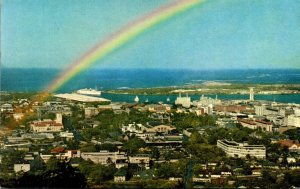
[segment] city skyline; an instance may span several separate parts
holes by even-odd
[[[239,69],[244,68],[248,69],[265,68],[299,68],[299,55],[300,45],[296,43],[300,38],[299,11],[300,3],[295,1],[228,1],[224,2],[218,1],[207,1],[148,30],[130,42],[126,43],[104,58],[96,62],[95,66],[102,68],[148,68],[223,69],[227,68]],[[96,44],[127,24],[170,2],[171,1],[111,1],[107,2],[99,1],[63,1],[21,1],[2,1],[1,43],[2,61],[2,67],[40,68],[65,68]]]

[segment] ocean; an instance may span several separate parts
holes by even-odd
[[[277,69],[271,70],[263,69],[241,70],[182,70],[160,69],[90,69],[78,75],[63,86],[56,92],[70,92],[75,91],[81,88],[97,88],[100,90],[105,90],[123,88],[150,88],[155,87],[178,86],[193,84],[199,84],[207,81],[211,81],[246,84],[300,84],[300,69]],[[5,68],[1,68],[1,91],[18,92],[34,92],[43,90],[58,76],[61,70],[57,69],[45,69]],[[290,103],[300,103],[300,94],[292,94],[290,95],[255,95],[256,99],[261,100],[266,100]],[[177,97],[174,95],[145,95],[140,97],[141,101],[148,100],[154,102],[165,101],[168,96],[172,102]],[[131,95],[125,95],[107,94],[103,93],[102,97],[110,99],[113,101],[121,101],[132,102],[135,96]],[[248,99],[248,95],[217,95],[221,99]],[[193,95],[191,99],[199,99],[200,95]]]

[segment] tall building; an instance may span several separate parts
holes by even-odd
[[[249,96],[249,101],[254,101],[254,87],[250,87]]]

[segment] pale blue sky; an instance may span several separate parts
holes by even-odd
[[[148,31],[100,61],[95,65],[100,67],[121,68],[168,68],[187,69],[276,68],[300,68],[300,0],[210,0],[205,3],[173,18]],[[1,14],[1,62],[4,67],[43,67],[64,68],[95,44],[123,26],[170,1],[156,0],[59,0],[3,0]]]

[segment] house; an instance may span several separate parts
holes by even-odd
[[[262,170],[260,169],[253,169],[252,171],[252,175],[260,176],[262,174]]]
[[[126,177],[127,173],[125,169],[121,169],[115,173],[114,178],[114,182],[122,182],[126,181]]]
[[[153,180],[154,177],[155,179],[155,170],[153,169],[146,169],[148,170],[139,171],[135,173],[134,173],[133,177],[136,179],[143,180]]]
[[[57,147],[51,150],[52,155],[53,154],[57,154],[62,153],[66,150],[65,149],[64,147]]]
[[[17,172],[21,172],[19,171],[26,172],[30,171],[30,164],[14,164],[14,171]]]
[[[281,147],[288,147],[289,151],[291,152],[295,152],[300,153],[300,143],[296,140],[279,140],[278,143],[279,143]]]

